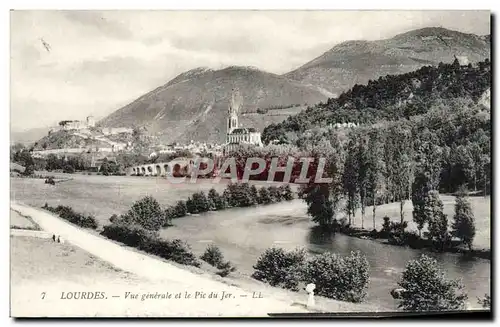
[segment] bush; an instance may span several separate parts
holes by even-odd
[[[34,165],[30,164],[32,165],[27,165],[25,168],[24,172],[22,174],[26,176],[30,176],[34,174],[35,169]]]
[[[159,204],[152,196],[147,196],[134,203],[130,210],[123,217],[126,222],[136,223],[145,228],[153,231],[157,231],[165,225],[165,218],[164,213]]]
[[[407,264],[401,280],[398,284],[404,290],[401,295],[401,299],[398,307],[407,311],[432,311],[455,310],[465,309],[465,303],[467,296],[463,290],[463,285],[457,280],[448,280],[443,272],[439,268],[436,260],[423,254],[418,260],[410,260]]]
[[[232,272],[236,271],[236,267],[234,267],[228,260],[227,262],[223,264],[218,267],[220,269],[216,274],[222,277],[226,277],[231,272]]]
[[[304,274],[305,280],[309,283],[315,283],[316,287],[316,294],[343,301],[360,302],[365,298],[369,279],[369,264],[365,256],[358,252],[353,252],[348,256],[343,257],[332,253],[326,252],[312,258],[307,262]]]
[[[188,244],[183,241],[179,239],[175,239],[171,241],[154,238],[148,238],[144,242],[140,244],[139,249],[143,250],[146,252],[156,255],[165,259],[170,260],[176,262],[180,264],[189,265],[197,267],[200,267],[200,263],[192,252]]]
[[[208,199],[212,210],[221,210],[225,208],[226,206],[224,199],[213,187],[211,190],[210,188],[208,195]]]
[[[255,271],[252,275],[252,277],[258,280],[269,283],[272,286],[278,286],[287,289],[298,291],[298,287],[299,283],[302,279],[302,267],[304,267],[306,255],[305,250],[299,249],[288,252],[281,248],[277,248],[273,247],[266,250],[259,258],[257,262],[253,267]]]
[[[294,199],[294,197],[293,193],[289,184],[285,184],[285,185],[280,186],[280,190],[282,198],[287,201],[290,201]]]
[[[269,195],[272,200],[272,202],[281,202],[282,198],[282,196],[280,190],[275,186],[270,186],[269,188],[268,186]]]
[[[186,201],[187,211],[193,214],[201,213],[206,212],[210,210],[210,204],[207,198],[207,197],[203,191],[202,191],[195,193]]]
[[[186,216],[188,212],[187,210],[187,206],[185,201],[179,200],[175,206],[174,211],[174,218],[178,218]]]
[[[231,272],[233,272],[237,269],[228,261],[224,263],[224,258],[222,253],[219,248],[215,245],[211,244],[207,248],[204,253],[204,254],[199,258],[220,270],[216,273],[222,277],[226,277]]]
[[[259,189],[259,193],[258,202],[260,204],[269,204],[273,201],[271,197],[268,189],[264,187],[263,187]]]
[[[223,259],[224,261],[223,255],[219,248],[216,245],[210,244],[206,249],[204,253],[200,258],[204,261],[217,268],[223,264]]]
[[[108,238],[139,249],[151,254],[185,265],[200,266],[199,262],[191,251],[189,246],[184,242],[178,239],[172,240],[173,241],[159,239],[157,232],[146,229],[137,224],[128,225],[125,221],[119,219],[114,223],[104,226],[103,230],[100,234]]]
[[[97,221],[94,216],[88,215],[90,216],[85,216],[79,213],[76,213],[71,207],[67,206],[62,206],[60,205],[55,208],[49,206],[46,202],[42,208],[51,212],[55,213],[62,218],[74,224],[84,228],[97,229],[98,225]]]
[[[75,172],[75,171],[74,167],[68,164],[63,167],[63,173],[66,173],[71,174]]]
[[[381,232],[387,237],[388,237],[391,232],[391,226],[390,217],[386,216],[384,216],[383,219],[383,223]]]
[[[227,187],[225,191],[223,196],[227,199],[228,204],[232,207],[245,207],[254,205],[257,202],[255,198],[252,197],[252,192],[251,188],[248,183],[230,183]]]
[[[152,238],[156,237],[155,232],[145,229],[139,225],[135,224],[129,225],[121,221],[119,221],[109,225],[105,225],[101,234],[102,235],[108,238],[136,248],[148,240]]]
[[[486,294],[485,293],[485,297],[482,299],[478,298],[478,303],[481,304],[482,307],[486,309],[491,309],[491,299],[490,295]]]

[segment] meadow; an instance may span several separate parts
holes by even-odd
[[[173,205],[179,200],[185,200],[198,190],[207,192],[213,187],[221,194],[229,181],[223,179],[219,184],[207,179],[199,179],[194,183],[186,183],[172,184],[166,178],[148,177],[118,176],[106,176],[75,174],[52,174],[59,178],[72,178],[54,185],[45,184],[43,179],[11,178],[11,185],[10,194],[12,200],[16,200],[35,207],[40,207],[47,203],[51,206],[63,205],[70,206],[77,212],[94,215],[101,225],[109,223],[109,218],[114,214],[125,213],[134,202],[147,195],[151,195],[163,206]],[[476,236],[474,242],[474,247],[485,248],[490,248],[490,197],[475,196],[469,198],[471,203],[476,222]],[[377,207],[375,223],[376,229],[381,229],[384,216],[389,216],[392,221],[400,221],[399,203],[384,204]],[[450,225],[454,211],[454,197],[449,195],[440,195],[444,205],[444,213],[448,215]],[[409,221],[409,230],[417,230],[416,226],[412,220],[412,201],[406,201],[404,206],[405,220]],[[367,207],[364,228],[373,229],[372,207]],[[300,201],[295,213],[303,219],[306,215],[306,204]],[[354,226],[361,226],[361,213],[359,209],[353,221]],[[289,202],[281,204],[276,204],[284,209],[290,206]],[[269,185],[265,182],[252,182],[258,186]],[[296,190],[297,186],[292,188]]]

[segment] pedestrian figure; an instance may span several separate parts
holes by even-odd
[[[52,238],[54,242],[56,241],[56,237],[54,233],[52,237]]]
[[[305,289],[308,294],[307,308],[310,309],[312,309],[315,305],[314,292],[315,288],[315,284],[311,283],[307,285]]]
[[[57,241],[58,243],[62,242],[60,240],[60,236],[58,236]]]

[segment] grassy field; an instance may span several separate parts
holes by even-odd
[[[12,227],[14,226],[20,228],[33,229],[37,228],[36,224],[30,219],[21,215],[17,212],[12,210],[10,210],[10,226]]]
[[[125,213],[134,202],[145,196],[150,195],[157,199],[162,206],[174,205],[178,200],[185,200],[194,193],[200,191],[208,192],[213,186],[221,194],[229,181],[222,181],[216,185],[212,180],[198,179],[197,183],[185,183],[173,184],[164,178],[148,177],[83,175],[77,174],[68,175],[64,174],[53,174],[69,176],[74,179],[52,185],[45,184],[44,180],[24,178],[11,178],[11,185],[10,194],[12,200],[16,200],[35,207],[41,207],[47,202],[50,206],[67,205],[72,207],[78,212],[94,215],[101,224],[106,224],[111,215]],[[255,182],[259,185],[271,185],[264,182]]]
[[[69,280],[73,282],[79,282],[92,284],[92,280],[97,279],[123,279],[132,281],[135,277],[108,264],[99,260],[90,254],[78,248],[66,243],[57,243],[52,241],[52,239],[44,239],[32,237],[11,236],[10,241],[10,258],[11,280],[11,285],[21,285],[25,282],[57,282],[63,280]]]
[[[490,241],[491,199],[489,196],[485,197],[481,196],[471,196],[469,199],[475,219],[476,227],[476,235],[474,241],[474,246],[480,248],[490,248],[491,239]],[[390,217],[391,221],[400,222],[400,203],[394,203],[377,206],[376,211],[375,228],[379,231],[382,227],[384,215]],[[441,195],[440,197],[443,203],[444,213],[447,215],[449,224],[451,225],[454,213],[455,197],[450,195]],[[416,225],[412,219],[413,206],[411,201],[406,201],[403,208],[404,218],[408,223],[408,229],[416,231],[418,230]],[[373,229],[372,206],[366,208],[365,219],[363,224],[365,229]],[[355,216],[354,221],[354,226],[361,226],[361,210],[358,209]],[[427,231],[427,226],[425,226],[423,232]]]
[[[72,207],[78,212],[94,215],[101,225],[107,224],[110,215],[125,213],[134,202],[147,195],[153,196],[163,206],[171,205],[180,200],[185,200],[193,193],[199,191],[207,192],[212,187],[221,192],[225,189],[227,181],[216,184],[211,180],[199,179],[195,184],[187,183],[173,184],[164,178],[149,177],[81,175],[77,174],[60,174],[60,177],[69,177],[73,180],[58,183],[54,186],[46,184],[41,179],[11,178],[11,199],[20,201],[32,206],[41,207],[47,202],[50,206],[67,205]],[[476,236],[474,242],[475,247],[490,248],[490,197],[469,197],[476,220]],[[383,222],[383,217],[387,215],[394,221],[399,221],[399,202],[378,206],[376,212],[376,228],[380,229]],[[453,217],[455,200],[453,196],[443,195],[441,197],[450,225]],[[415,225],[412,221],[412,202],[407,200],[404,206],[405,218],[409,223],[409,230],[417,230]],[[364,228],[371,229],[373,225],[372,218],[372,207],[367,207]],[[354,219],[354,225],[361,226],[361,211],[358,210]],[[300,216],[306,216],[305,205],[300,208]],[[264,182],[256,182],[257,185],[269,185]],[[282,206],[289,206],[286,202]]]

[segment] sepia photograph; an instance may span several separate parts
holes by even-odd
[[[425,317],[491,319],[492,275],[492,129],[491,112],[492,56],[492,12],[483,10],[13,10],[9,11],[10,119],[10,263],[10,317],[15,318],[321,318]]]

